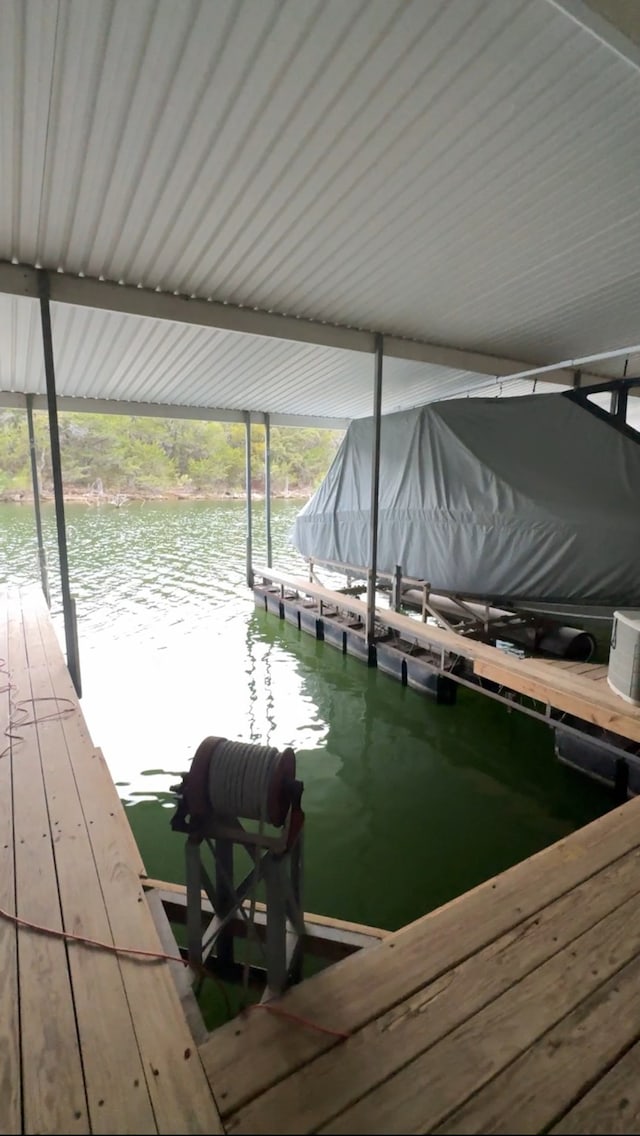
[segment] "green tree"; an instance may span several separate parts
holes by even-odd
[[[219,493],[243,491],[245,478],[245,424],[148,417],[60,413],[59,424],[64,484],[69,491],[114,493],[203,492]],[[336,451],[340,432],[275,426],[271,431],[273,492],[310,492],[323,477]],[[31,490],[26,416],[23,411],[5,410],[0,411],[0,494],[11,495]],[[35,412],[34,419],[41,487],[47,494],[53,489],[46,414]],[[252,429],[252,457],[253,489],[264,490],[265,427],[256,424]]]

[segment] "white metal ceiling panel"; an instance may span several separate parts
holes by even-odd
[[[366,416],[372,412],[374,359],[364,353],[259,337],[58,304],[51,305],[57,391],[62,398],[105,400],[121,404],[124,413],[127,402],[166,408],[181,407],[262,412],[322,419]],[[383,409],[385,413],[439,399],[478,394],[489,395],[531,393],[532,381],[505,381],[399,359],[384,360]],[[45,385],[38,301],[0,295],[0,327],[5,330],[0,353],[0,391],[45,394]]]
[[[0,6],[0,258],[363,328],[542,363],[605,350],[640,339],[640,71],[546,0],[138,0],[4,0]],[[95,362],[108,340],[116,368],[94,367],[92,389],[113,388],[119,398],[143,387],[160,398],[209,400],[208,354],[215,342],[220,355],[219,396],[262,404],[314,406],[335,398],[330,414],[364,412],[352,384],[371,360],[352,358],[346,380],[339,351],[235,340],[200,329],[135,328],[72,312],[65,331],[71,350],[81,323],[92,339],[73,348],[79,359]],[[386,372],[396,405],[405,405],[442,379],[447,389],[458,373],[422,367],[419,379],[408,367],[390,361]],[[0,351],[11,332],[0,326]]]

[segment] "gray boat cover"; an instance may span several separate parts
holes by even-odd
[[[523,599],[588,604],[640,606],[640,442],[564,393],[511,398],[444,401],[383,417],[381,427],[378,570],[390,573],[400,564],[405,575],[429,581],[433,589],[499,600]],[[368,566],[370,555],[370,513],[373,418],[352,421],[323,483],[295,520],[293,543],[303,555],[356,566]]]

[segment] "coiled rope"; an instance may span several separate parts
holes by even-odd
[[[281,762],[281,754],[276,748],[226,740],[217,743],[209,768],[209,796],[215,812],[222,815],[252,819],[263,823],[269,820],[270,791],[278,774]]]

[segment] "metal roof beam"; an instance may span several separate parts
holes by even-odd
[[[254,335],[372,354],[375,348],[375,332],[200,299],[84,277],[50,272],[50,297],[55,302]],[[384,346],[385,356],[503,378],[531,366],[524,362],[473,351],[385,335]],[[0,292],[37,299],[37,269],[0,261]],[[573,374],[559,369],[547,372],[545,380],[571,386]]]
[[[562,12],[613,52],[636,69],[640,71],[640,4],[635,0],[548,0],[551,5]]]
[[[243,423],[246,419],[244,411],[230,409],[134,402],[65,396],[58,396],[57,403],[60,412],[69,412],[107,414],[234,423]],[[335,429],[347,429],[350,420],[346,418],[270,413],[269,418],[271,426],[284,426]],[[16,392],[0,391],[0,409],[11,409],[26,410],[28,395]],[[34,410],[47,410],[46,395],[32,395],[32,406]],[[262,412],[250,412],[252,424],[264,424],[266,415]]]

